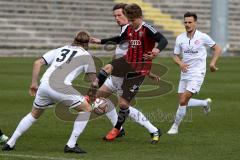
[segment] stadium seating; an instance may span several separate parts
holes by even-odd
[[[38,56],[51,48],[61,46],[67,43],[70,43],[75,33],[80,30],[87,30],[94,36],[103,38],[118,34],[119,28],[115,23],[112,14],[112,6],[117,2],[113,0],[59,0],[48,1],[50,0],[0,0],[0,56],[13,56],[17,55],[24,56]],[[201,0],[197,1],[193,0],[140,0],[144,3],[146,3],[160,12],[148,13],[146,12],[146,19],[149,23],[153,23],[169,39],[169,45],[167,51],[163,53],[169,54],[172,50],[176,36],[174,28],[166,27],[171,21],[178,22],[182,22],[182,15],[186,12],[186,8],[190,11],[196,11],[199,16],[199,28],[208,34],[210,32],[211,0]],[[240,30],[239,26],[240,22],[240,2],[237,0],[229,0],[229,36],[230,50],[234,55],[240,51]],[[113,52],[105,52],[102,47],[93,45],[91,51],[95,54],[111,54]],[[162,22],[156,23],[156,17],[160,16],[167,21],[164,22],[165,26],[160,24]],[[179,23],[177,30],[181,29],[181,24]]]
[[[197,13],[199,18],[198,22],[198,26],[200,30],[204,32],[209,34],[210,32],[211,18],[211,0],[198,0],[200,1],[192,0],[180,0],[182,1],[176,0],[144,0],[145,2],[149,2],[153,4],[154,7],[161,9],[162,12],[165,13],[171,14],[173,19],[178,19],[182,20],[183,18],[183,14],[187,11],[192,11]],[[240,1],[238,0],[228,0],[229,2],[229,7],[228,5],[229,10],[228,29],[229,35],[228,40],[229,38],[229,44],[230,46],[228,50],[229,51],[229,55],[240,55],[240,26],[239,28],[240,22]]]
[[[44,0],[14,0],[10,1],[6,0],[0,0],[0,41],[1,55],[11,56],[12,55],[25,55],[23,56],[39,55],[53,47],[57,47],[70,42],[74,36],[74,33],[80,30],[88,30],[93,35],[99,37],[108,37],[119,32],[119,29],[113,20],[112,13],[112,7],[114,2],[107,0],[102,1],[94,0],[86,0],[82,1],[76,0],[71,0],[67,1],[63,0],[56,0],[52,1]]]

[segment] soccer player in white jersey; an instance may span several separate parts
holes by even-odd
[[[148,130],[151,136],[151,143],[156,144],[159,140],[160,132],[157,127],[156,127],[145,117],[143,113],[138,110],[134,107],[130,106],[129,108],[130,114],[129,112],[129,117],[133,119],[134,121],[143,126]],[[122,83],[118,83],[119,77],[113,76],[109,76],[106,80],[104,84],[102,85],[98,91],[98,97],[108,97],[113,93],[118,93],[122,92],[121,86],[118,85]],[[124,15],[123,11],[124,7],[128,4],[121,3],[117,4],[113,7],[113,15],[117,23],[121,28],[121,32],[125,30],[128,25],[128,20],[126,16]],[[125,43],[121,43],[119,46],[118,44],[115,53],[114,58],[118,58],[121,57],[127,53],[128,48],[128,44],[127,42]],[[114,126],[117,122],[117,116],[116,110],[113,110],[105,114],[109,117],[113,117],[110,119],[115,120],[111,122]],[[158,82],[160,80],[159,76],[156,75],[150,72],[149,77],[152,79]],[[109,68],[110,70],[108,74],[111,72],[111,65],[107,65],[103,67],[103,70],[107,72],[108,72]],[[125,130],[121,129],[119,136],[125,135],[124,131]]]
[[[87,74],[91,82],[91,87],[89,91],[94,91],[98,86],[97,82],[95,65],[92,57],[87,51],[90,37],[88,33],[84,32],[79,32],[75,37],[73,42],[71,45],[67,45],[63,47],[52,50],[46,53],[40,58],[35,61],[33,66],[32,81],[29,91],[30,95],[35,97],[35,98],[31,112],[28,114],[21,120],[12,136],[7,143],[3,146],[2,150],[7,151],[13,150],[16,142],[19,137],[32,126],[32,125],[42,114],[46,108],[51,107],[52,104],[59,103],[63,104],[71,109],[75,109],[78,113],[77,117],[74,123],[73,130],[69,140],[64,148],[64,152],[85,153],[77,144],[76,142],[79,136],[82,132],[86,125],[90,115],[91,107],[89,99],[82,95],[76,90],[72,86],[72,82],[79,74],[83,73]],[[38,88],[38,80],[41,68],[44,65],[50,65],[42,77],[40,86]]]
[[[213,72],[217,71],[216,63],[221,53],[221,47],[215,43],[207,34],[203,33],[196,29],[197,27],[197,14],[190,12],[184,13],[184,24],[186,31],[177,37],[175,46],[173,59],[176,64],[178,64],[181,70],[181,76],[178,89],[179,97],[179,105],[178,109],[176,113],[175,120],[171,128],[167,133],[170,134],[177,134],[180,123],[184,117],[186,113],[186,107],[202,106],[205,113],[210,112],[210,107],[211,99],[209,98],[205,100],[201,100],[190,98],[195,94],[199,92],[205,76],[206,70],[206,63],[207,53],[205,45],[209,46],[214,52],[210,64],[210,71]],[[180,58],[180,54],[182,54],[182,59]]]

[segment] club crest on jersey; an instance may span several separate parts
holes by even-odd
[[[130,44],[132,48],[136,48],[134,47],[139,46],[141,45],[141,41],[139,40],[130,40]]]
[[[199,45],[200,43],[199,39],[198,41],[197,39],[194,43],[195,45]]]
[[[142,37],[143,33],[143,32],[140,31],[139,33],[139,37]]]

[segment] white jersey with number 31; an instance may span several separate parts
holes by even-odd
[[[66,46],[52,50],[44,54],[42,57],[45,60],[46,64],[50,65],[50,66],[46,71],[42,77],[41,82],[49,81],[49,79],[54,72],[58,69],[61,69],[68,73],[67,74],[65,78],[64,76],[64,82],[67,86],[73,84],[71,83],[77,76],[83,72],[86,73],[96,73],[96,69],[92,57],[87,51],[82,48],[78,46],[76,46],[66,45]]]

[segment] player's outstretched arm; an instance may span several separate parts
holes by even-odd
[[[221,54],[221,47],[220,46],[216,44],[216,46],[215,44],[212,48],[214,51],[211,61],[209,67],[210,67],[210,71],[213,72],[217,71],[218,69],[216,66],[217,61],[219,58]]]
[[[115,43],[119,44],[122,39],[122,37],[118,36],[113,37],[104,39],[100,39],[93,37],[90,38],[90,43],[102,44],[111,43]]]
[[[90,43],[94,43],[99,44],[101,43],[101,39],[95,38],[96,37],[91,37],[90,39]]]
[[[44,59],[42,58],[40,58],[36,60],[33,65],[32,77],[32,81],[30,86],[29,93],[31,96],[35,96],[38,88],[38,80],[42,65],[45,65],[46,63]]]

